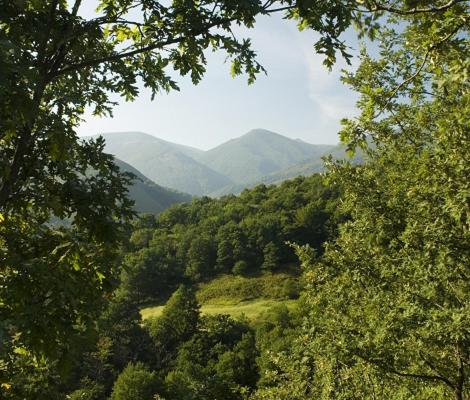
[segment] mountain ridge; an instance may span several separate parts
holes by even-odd
[[[100,135],[105,139],[105,151],[131,165],[154,182],[159,185],[194,195],[202,195],[210,192],[220,187],[234,183],[230,179],[206,166],[200,163],[194,158],[196,153],[204,151],[187,146],[176,144],[139,132],[122,132],[118,133],[109,133]]]
[[[263,129],[254,129],[239,137],[226,142],[197,156],[198,161],[227,176],[232,180],[238,183],[247,182],[280,170],[312,157],[323,153],[334,146],[324,145],[315,145],[305,142],[299,142],[274,132]]]
[[[292,139],[275,132],[259,128],[252,130],[237,138],[231,139],[209,150],[203,150],[170,142],[142,132],[113,132],[101,134],[105,140],[105,151],[133,167],[158,185],[198,196],[206,195],[215,196],[240,192],[243,188],[252,186],[258,183],[275,183],[281,180],[295,177],[297,172],[302,176],[321,171],[323,167],[322,157],[331,154],[337,154],[340,148],[336,145],[319,145],[308,143],[300,139]]]

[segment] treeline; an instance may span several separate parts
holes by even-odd
[[[324,185],[319,174],[308,178],[300,177],[277,186],[268,187],[261,185],[251,190],[246,190],[239,196],[227,196],[217,200],[206,197],[195,199],[189,204],[177,205],[157,216],[145,215],[135,221],[128,251],[122,263],[121,287],[138,303],[167,297],[181,283],[199,282],[210,279],[220,274],[248,275],[279,271],[289,265],[298,265],[298,260],[290,242],[309,245],[321,255],[323,243],[334,234],[338,220],[337,206],[338,190]]]

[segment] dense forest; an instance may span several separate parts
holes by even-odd
[[[123,250],[120,283],[112,299],[99,319],[95,337],[88,341],[83,338],[82,349],[87,349],[76,360],[71,379],[65,387],[70,391],[74,388],[71,399],[119,399],[150,398],[154,393],[165,399],[242,399],[266,380],[262,379],[272,362],[266,357],[271,349],[281,350],[290,348],[294,329],[301,324],[301,302],[289,309],[281,300],[299,298],[300,291],[298,258],[289,242],[301,242],[321,254],[324,242],[336,232],[338,191],[324,186],[320,175],[286,182],[278,187],[261,185],[238,196],[228,196],[218,200],[206,198],[196,199],[188,204],[174,206],[157,216],[143,215],[134,221],[128,247]],[[250,298],[266,297],[277,300],[273,308],[252,321],[243,316],[235,319],[226,314],[204,315],[198,302],[222,296],[227,300],[238,295],[240,290]],[[138,308],[151,303],[165,304],[160,315],[142,320]],[[226,279],[217,281],[217,286],[196,292],[199,286],[221,275],[228,275]],[[246,278],[234,289],[233,275]],[[260,276],[265,280],[269,287],[259,288]]]
[[[140,303],[166,295],[179,284],[206,281],[220,274],[228,273],[242,275],[259,274],[263,272],[275,272],[287,264],[296,263],[298,259],[290,243],[307,244],[321,253],[323,242],[334,233],[337,223],[336,206],[338,191],[324,186],[319,175],[307,179],[299,178],[284,183],[278,187],[260,185],[251,190],[246,190],[239,196],[228,196],[218,200],[207,198],[194,199],[191,203],[172,207],[155,217],[151,215],[142,216],[133,223],[133,228],[129,243],[130,251],[124,256],[122,264],[124,268],[121,277],[121,286]]]
[[[469,2],[465,0],[217,1],[99,0],[95,18],[81,17],[81,0],[0,0],[0,398],[16,400],[131,400],[180,399],[255,400],[359,399],[466,400],[470,398],[470,77]],[[88,108],[98,115],[111,114],[117,96],[134,101],[143,85],[154,97],[162,91],[178,90],[177,75],[189,75],[195,85],[203,79],[207,67],[206,50],[225,52],[233,76],[244,74],[251,85],[264,70],[249,39],[238,39],[231,27],[237,25],[256,29],[257,17],[277,14],[312,34],[315,51],[324,56],[325,67],[332,67],[339,57],[351,62],[354,52],[342,38],[353,28],[364,44],[354,59],[355,71],[343,73],[342,81],[357,93],[358,116],[343,120],[339,136],[351,154],[361,152],[362,164],[326,158],[325,173],[268,187],[262,185],[222,199],[196,198],[189,203],[173,206],[158,215],[137,215],[127,193],[134,176],[118,168],[101,137],[81,141],[75,132]]]

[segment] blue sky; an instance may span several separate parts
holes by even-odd
[[[231,78],[230,65],[224,63],[224,53],[208,53],[207,75],[199,85],[194,86],[187,77],[177,78],[182,91],[158,95],[152,103],[148,90],[142,89],[139,98],[131,103],[118,99],[119,104],[114,110],[114,118],[97,118],[87,111],[84,122],[79,126],[79,135],[86,135],[117,131],[142,131],[170,141],[205,149],[212,148],[225,141],[240,136],[254,128],[265,128],[292,138],[298,138],[311,143],[337,143],[340,118],[354,115],[356,95],[340,82],[340,70],[348,66],[341,60],[331,73],[322,64],[322,56],[315,54],[313,50],[316,34],[310,31],[298,32],[296,25],[277,16],[260,18],[254,29],[239,31],[238,35],[252,38],[253,46],[257,51],[259,60],[268,72],[267,76],[261,75],[253,85],[247,85],[245,77]],[[86,0],[82,9],[83,16],[90,17],[93,13],[95,0]],[[345,39],[351,39],[354,35],[349,33]],[[347,41],[354,47],[352,39]]]

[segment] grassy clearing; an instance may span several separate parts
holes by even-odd
[[[246,277],[230,275],[221,276],[209,282],[201,284],[197,287],[196,296],[198,301],[201,305],[201,312],[206,315],[223,314],[228,314],[236,318],[243,316],[254,322],[266,311],[277,305],[284,304],[288,307],[293,307],[300,291],[300,283],[298,277],[285,273],[267,274],[259,276]],[[144,307],[141,311],[142,319],[157,317],[162,313],[164,305]]]
[[[296,305],[296,300],[285,300],[263,299],[252,300],[239,302],[233,302],[230,304],[227,300],[222,304],[216,304],[212,303],[208,304],[202,304],[201,309],[202,315],[228,314],[234,318],[238,318],[244,316],[251,321],[256,321],[265,312],[276,305],[285,304],[288,308],[292,308]],[[146,319],[152,317],[158,317],[162,313],[164,306],[156,306],[154,307],[148,307],[141,310],[142,319]]]

